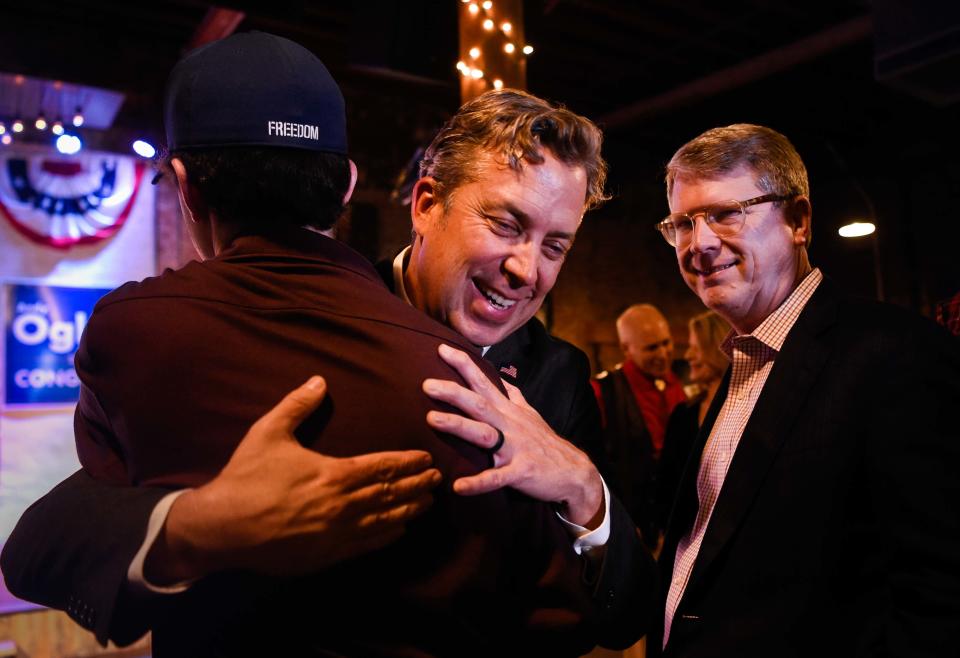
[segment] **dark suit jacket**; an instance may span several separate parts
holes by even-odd
[[[957,342],[933,324],[889,305],[847,299],[824,279],[788,336],[743,434],[720,493],[684,595],[675,614],[666,656],[938,656],[956,653],[956,631],[960,626],[960,512],[957,469],[960,459],[957,411],[960,407],[960,353]],[[663,599],[668,591],[678,541],[690,530],[698,508],[696,485],[699,458],[689,459],[661,555]],[[727,393],[728,372],[692,452],[699,457]],[[652,636],[648,644],[659,648],[661,640]]]
[[[567,439],[589,455],[604,477],[608,479],[608,464],[603,448],[599,409],[590,384],[590,367],[588,358],[581,350],[569,343],[550,335],[538,319],[532,317],[527,323],[488,350],[484,358],[495,366],[502,378],[520,389],[528,403],[535,408],[556,433]]]
[[[504,379],[520,389],[528,403],[540,413],[553,430],[588,454],[609,485],[611,481],[611,468],[604,451],[599,409],[591,386],[589,361],[584,353],[570,343],[549,335],[538,319],[532,318],[522,327],[488,350],[484,358],[495,365]],[[638,639],[638,633],[647,628],[647,587],[657,588],[647,575],[652,559],[639,537],[636,526],[626,508],[614,493],[611,502],[611,530],[595,594],[603,607],[604,646],[626,648]],[[504,372],[516,367],[516,376]]]
[[[599,409],[590,384],[590,367],[588,358],[579,348],[549,334],[538,319],[532,317],[527,323],[488,350],[483,358],[494,365],[501,377],[521,390],[525,399],[543,418],[555,432],[588,454],[609,485],[611,481],[611,468],[604,449]],[[651,599],[651,588],[656,589],[652,558],[640,539],[630,515],[615,494],[611,501],[611,529],[603,560],[595,577],[594,595],[603,612],[602,620],[603,628],[601,644],[613,648],[631,646],[648,627],[654,605]],[[390,290],[395,292],[393,258],[376,263],[376,269]]]
[[[366,264],[338,244],[324,240],[296,256],[257,249],[227,255],[232,267],[207,262],[167,277],[162,292],[184,297],[176,315],[156,295],[152,281],[114,294],[91,320],[92,331],[79,362],[86,378],[103,392],[83,400],[78,430],[85,462],[102,477],[155,485],[144,489],[113,488],[77,473],[27,511],[4,550],[3,566],[10,589],[19,596],[64,609],[100,637],[127,643],[153,625],[157,651],[167,638],[207,632],[211,617],[239,640],[247,628],[270,629],[271,651],[280,636],[301,649],[308,639],[321,638],[316,648],[367,652],[376,641],[401,642],[437,654],[485,652],[495,637],[489,627],[525,634],[527,643],[561,653],[575,653],[598,639],[624,645],[640,635],[652,586],[650,564],[637,559],[630,541],[613,545],[597,574],[573,556],[551,509],[508,490],[468,500],[441,490],[434,511],[411,527],[410,538],[382,553],[310,579],[282,583],[228,573],[200,583],[186,594],[139,604],[123,590],[125,570],[140,543],[147,516],[165,490],[156,487],[199,483],[214,474],[246,427],[283,393],[316,371],[327,377],[335,414],[321,413],[305,436],[319,437],[318,449],[330,454],[351,454],[387,448],[422,448],[432,452],[448,480],[488,465],[488,457],[461,442],[444,440],[425,429],[423,418],[429,404],[418,388],[423,376],[451,377],[434,351],[439,340],[469,350],[460,337],[389,295]],[[205,450],[184,471],[177,449],[193,436],[206,438]],[[185,354],[170,354],[163,345],[182,326],[190,326],[191,341],[174,341]],[[102,429],[110,424],[125,428],[124,440],[118,447]],[[138,345],[123,353],[133,335],[151,336],[149,355]],[[180,413],[199,399],[212,420]],[[120,387],[106,374],[120,367],[133,384]],[[208,285],[226,303],[205,304]],[[370,406],[350,402],[375,399],[379,414],[364,413]],[[111,318],[109,309],[126,305],[134,309]],[[248,328],[252,316],[274,316]],[[258,373],[251,382],[235,383],[248,372]],[[617,509],[612,512],[619,528],[626,522]],[[244,353],[244,367],[236,369],[237,351]],[[90,509],[111,510],[111,515],[89,515]],[[210,399],[198,395],[201,389],[215,392]],[[264,340],[270,350],[250,349]],[[212,352],[214,362],[196,361]],[[213,266],[215,284],[204,272]]]

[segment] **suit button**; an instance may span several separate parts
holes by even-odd
[[[606,592],[605,599],[605,606],[608,610],[613,607],[615,598],[615,593],[613,589],[611,589]]]

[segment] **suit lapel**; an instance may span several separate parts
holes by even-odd
[[[786,338],[740,440],[716,503],[687,586],[687,593],[691,592],[734,533],[750,507],[784,441],[811,391],[828,356],[828,347],[819,337],[823,330],[832,325],[836,318],[838,300],[831,283],[824,279]],[[700,460],[695,467],[688,469],[683,483],[696,493],[696,480]],[[701,453],[709,432],[701,432],[697,442]],[[689,531],[691,521],[684,524],[683,532]],[[720,411],[714,403],[711,413]],[[692,475],[692,483],[686,480]]]
[[[532,363],[529,346],[532,341],[530,335],[529,321],[527,323],[488,350],[483,357],[495,366],[504,380],[521,389],[536,366]]]

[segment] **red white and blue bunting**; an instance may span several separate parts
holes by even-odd
[[[89,153],[66,157],[50,151],[12,150],[0,154],[0,212],[18,232],[35,242],[59,249],[66,249],[79,244],[90,244],[109,238],[117,232],[128,218],[143,180],[145,164],[127,157],[101,153]]]

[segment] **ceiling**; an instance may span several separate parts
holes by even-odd
[[[889,94],[872,80],[872,4],[864,0],[840,0],[798,3],[787,0],[707,0],[620,2],[609,0],[527,0],[524,5],[527,40],[537,48],[528,63],[528,88],[620,130],[652,123],[676,110],[787,72],[807,71],[818,93],[843,98],[856,94],[866,110],[877,100],[886,101]],[[458,99],[456,0],[370,0],[363,2],[228,3],[224,7],[241,13],[237,29],[271,31],[301,42],[321,57],[344,87],[350,106],[359,113],[390,113],[401,127],[427,113],[430,121],[456,107]],[[167,72],[202,30],[212,5],[188,0],[161,0],[148,3],[33,0],[29,2],[0,2],[0,71],[100,87],[127,94],[118,120],[120,125],[159,130],[158,102]],[[770,57],[793,47],[784,61],[772,62]],[[814,65],[833,56],[829,71]]]
[[[870,5],[862,0],[800,3],[770,0],[616,2],[608,0],[537,0],[524,2],[527,40],[537,48],[528,65],[529,86],[534,92],[559,100],[593,117],[604,117],[723,69],[761,60],[769,52],[870,14]],[[0,2],[0,59],[4,72],[92,85],[124,92],[128,99],[120,119],[155,120],[157,103],[167,72],[197,35],[211,6],[206,3],[170,0],[150,2],[32,2]],[[226,7],[243,13],[237,29],[272,31],[303,43],[326,62],[349,95],[372,92],[447,110],[458,101],[456,1],[400,1],[373,0],[364,2],[257,3],[231,2]],[[868,41],[868,28],[849,42]]]
[[[645,185],[659,189],[662,166],[679,144],[708,127],[739,121],[765,123],[793,138],[810,169],[815,189],[827,189],[842,178],[855,188],[855,196],[882,197],[893,180],[916,180],[892,205],[909,206],[922,191],[921,181],[935,171],[942,205],[960,203],[960,176],[953,158],[958,146],[958,104],[929,102],[899,85],[875,80],[876,59],[882,50],[904,55],[890,40],[951,26],[940,36],[960,43],[960,3],[847,0],[683,0],[524,0],[526,41],[536,48],[527,66],[528,89],[596,119],[605,130],[614,190],[622,196],[607,213],[642,213],[647,222],[665,209],[661,191],[654,203],[633,188]],[[227,3],[225,9],[242,14],[237,30],[264,30],[292,38],[317,53],[340,83],[346,95],[352,154],[364,165],[368,183],[388,187],[414,151],[458,105],[457,0],[371,0],[363,2]],[[212,33],[210,4],[188,0],[0,2],[0,72],[86,85],[124,93],[125,99],[114,124],[117,135],[137,132],[161,141],[160,99],[167,72],[192,42]],[[916,210],[901,217],[916,226],[913,251],[922,255],[920,230],[952,231],[952,213],[918,216]],[[956,85],[960,72],[957,60],[945,59],[940,66],[910,69],[917,79],[932,85]],[[935,264],[935,275],[948,280],[945,286],[960,286],[960,274],[950,273],[952,256],[943,255]]]
[[[526,40],[537,48],[527,64],[529,89],[597,119],[608,130],[677,139],[672,118],[689,107],[709,108],[718,100],[733,108],[760,92],[760,103],[781,105],[780,113],[804,118],[827,102],[845,131],[866,134],[887,115],[908,113],[924,119],[930,106],[873,80],[873,7],[865,0],[839,0],[799,3],[788,0],[707,0],[620,2],[609,0],[528,0],[524,2]],[[230,3],[224,7],[241,13],[237,30],[266,30],[297,40],[321,56],[345,90],[355,140],[391,149],[392,135],[428,132],[458,104],[456,0],[369,0],[364,2]],[[29,2],[0,2],[0,71],[99,87],[126,94],[116,125],[161,137],[159,109],[164,80],[174,63],[207,26],[211,4],[186,0],[160,0],[149,3],[33,0]],[[788,109],[786,97],[762,97],[768,88],[805,97]],[[795,92],[782,89],[785,79],[795,82]]]

